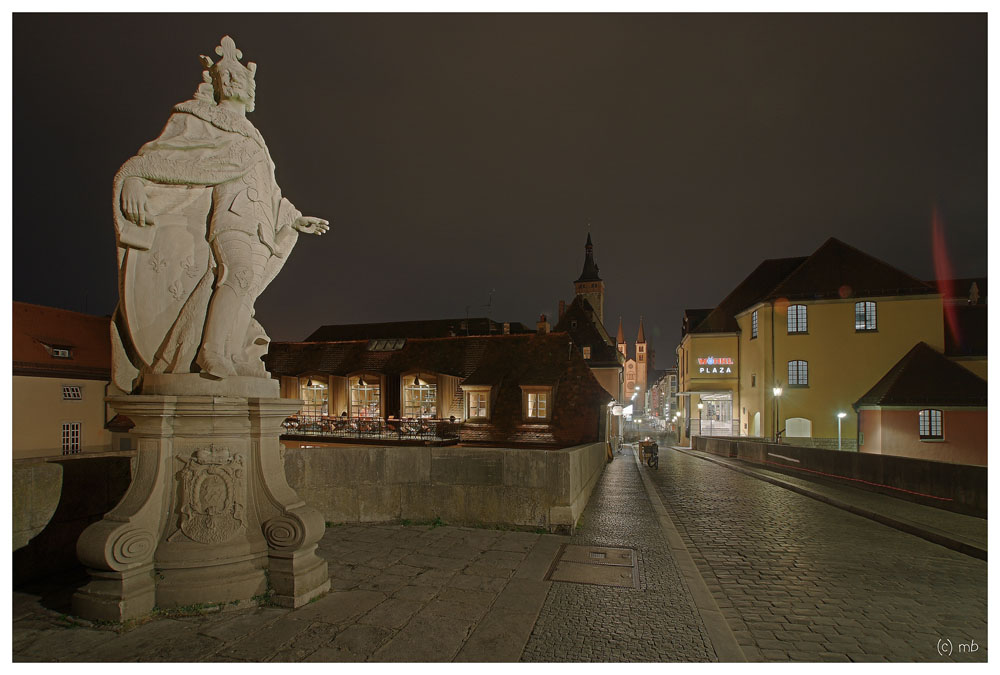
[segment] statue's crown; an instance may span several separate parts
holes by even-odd
[[[237,48],[233,39],[228,35],[221,38],[220,45],[215,48],[216,54],[222,57],[217,63],[213,63],[211,58],[204,55],[200,56],[201,63],[207,70],[210,75],[223,70],[229,70],[246,73],[250,78],[254,78],[257,66],[255,62],[249,62],[245,67],[240,61],[243,56],[242,51]]]

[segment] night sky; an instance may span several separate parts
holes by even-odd
[[[621,314],[631,343],[641,313],[660,368],[672,366],[684,307],[713,307],[764,258],[807,255],[833,235],[921,278],[932,279],[931,214],[938,207],[955,276],[987,274],[987,24],[985,15],[24,15],[13,16],[13,299],[109,315],[117,300],[111,188],[116,169],[161,130],[174,104],[191,98],[201,78],[198,54],[212,54],[222,35],[231,34],[247,60],[257,62],[257,110],[248,116],[267,140],[282,191],[302,212],[331,220],[332,231],[321,238],[301,236],[287,266],[257,302],[257,317],[275,340],[300,340],[321,324],[481,316],[533,325],[540,313],[555,315],[559,299],[571,300],[589,230],[606,288],[606,325],[613,336]]]

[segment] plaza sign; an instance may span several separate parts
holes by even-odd
[[[709,356],[697,359],[699,366],[698,374],[731,374],[734,363],[732,357],[721,357]]]

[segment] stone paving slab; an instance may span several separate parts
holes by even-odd
[[[510,661],[519,658],[551,584],[541,581],[564,537],[527,532],[439,526],[370,525],[329,527],[317,550],[329,561],[332,592],[296,610],[266,607],[188,614],[166,613],[122,633],[65,615],[73,587],[40,588],[14,592],[12,606],[12,642],[14,662],[61,661],[109,662],[130,661],[287,662],[448,661],[463,653],[462,660]]]

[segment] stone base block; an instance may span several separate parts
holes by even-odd
[[[123,622],[144,617],[153,611],[156,601],[156,587],[154,582],[152,565],[147,565],[139,569],[126,572],[113,572],[89,569],[91,579],[88,584],[75,593],[72,600],[72,606],[74,614],[94,620],[112,622]]]
[[[230,562],[222,565],[170,568],[157,567],[156,605],[165,609],[211,604],[227,604],[265,595],[267,591],[266,552],[252,559],[238,562]]]
[[[269,564],[271,585],[274,592],[271,601],[280,606],[294,608],[301,607],[313,599],[327,592],[330,588],[330,582],[327,562],[316,555],[316,544],[306,549],[290,554],[272,553]]]

